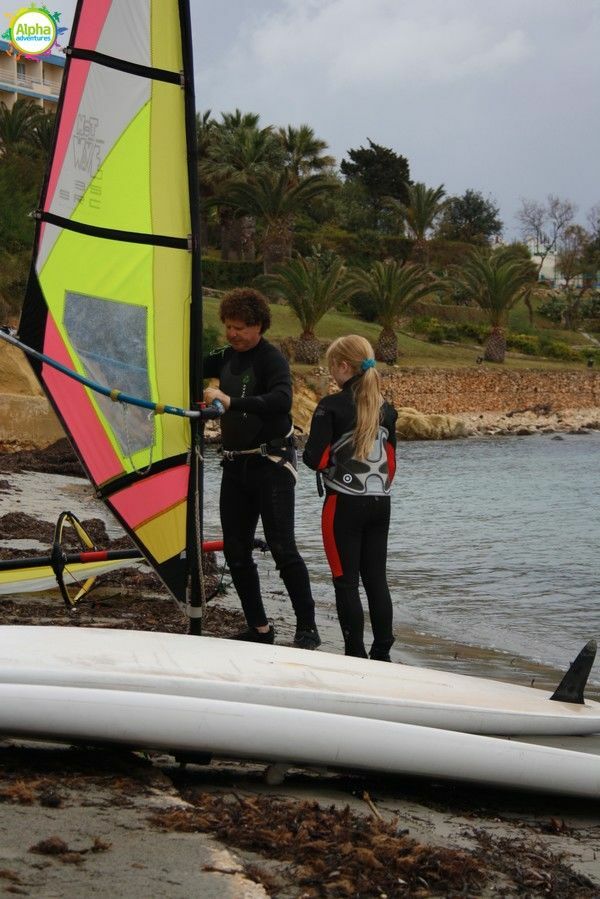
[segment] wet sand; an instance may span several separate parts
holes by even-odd
[[[286,774],[263,764],[214,759],[210,765],[188,764],[182,768],[172,756],[95,747],[78,748],[5,740],[0,743],[0,892],[49,897],[246,896],[308,897],[351,896],[516,896],[590,897],[600,895],[600,814],[596,803],[409,778],[293,769]],[[188,623],[148,571],[116,575],[71,614],[56,592],[0,599],[0,624],[51,624],[185,631]],[[97,539],[124,540],[117,527],[108,526],[87,482],[71,475],[51,477],[40,472],[18,473],[23,461],[0,458],[0,553],[10,556],[23,540],[38,537],[38,548],[46,547],[55,512],[69,506],[82,520],[95,521]],[[393,660],[545,686],[555,686],[560,673],[523,660],[405,630],[397,634]],[[242,617],[236,597],[230,593],[210,600],[204,632],[228,637],[241,627]],[[278,643],[292,643],[291,608],[272,577],[266,602],[275,624]],[[318,602],[318,622],[325,651],[340,652],[339,628],[332,605]],[[47,526],[31,531],[37,493],[43,486]]]

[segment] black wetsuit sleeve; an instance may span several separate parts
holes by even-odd
[[[216,350],[203,358],[203,378],[218,378],[224,362],[224,355],[225,349],[220,350]]]
[[[321,470],[328,467],[333,434],[333,411],[321,402],[317,407],[312,418],[309,436],[303,454],[303,461],[310,468],[314,470]]]
[[[278,350],[272,348],[256,357],[257,375],[257,380],[263,387],[264,392],[254,396],[238,397],[231,397],[230,410],[255,414],[261,417],[289,413],[292,405],[292,393],[290,369],[286,359]]]

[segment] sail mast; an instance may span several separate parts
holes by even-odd
[[[189,358],[190,380],[190,406],[202,400],[202,336],[203,332],[199,195],[195,92],[194,87],[193,49],[189,0],[179,0],[182,44],[188,177],[191,222],[190,249],[192,255]],[[189,558],[190,574],[188,611],[191,633],[198,634],[202,633],[202,613],[205,600],[204,582],[200,548],[203,536],[203,427],[197,419],[191,422],[190,478],[189,482],[187,528],[187,553]]]

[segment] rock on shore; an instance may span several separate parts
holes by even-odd
[[[600,408],[559,410],[532,408],[534,409],[509,411],[505,413],[492,412],[470,413],[463,413],[460,417],[469,436],[524,436],[537,433],[556,433],[585,434],[595,430],[600,430]]]

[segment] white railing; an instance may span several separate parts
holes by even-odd
[[[0,88],[4,85],[30,90],[50,96],[58,97],[60,90],[60,82],[52,81],[45,78],[33,78],[27,75],[8,71],[0,69]]]

